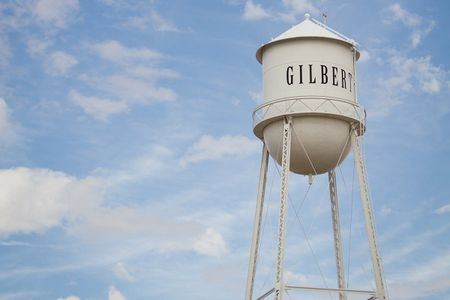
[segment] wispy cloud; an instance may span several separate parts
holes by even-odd
[[[126,64],[135,63],[141,61],[152,61],[161,58],[161,54],[153,50],[146,48],[130,48],[123,45],[115,40],[108,40],[102,42],[94,43],[89,46],[94,52],[102,58],[118,64]]]
[[[8,40],[3,36],[1,32],[0,33],[0,66],[6,66],[12,54],[10,49]]]
[[[41,291],[33,291],[27,290],[25,291],[19,291],[12,293],[0,293],[0,300],[14,300],[27,299],[43,297],[44,293]]]
[[[422,18],[418,15],[409,12],[403,8],[401,6],[398,2],[389,6],[388,9],[391,14],[391,17],[393,21],[398,21],[409,27],[415,27],[421,25],[422,22]]]
[[[450,213],[450,204],[446,204],[448,205],[443,205],[445,206],[440,207],[434,211],[434,213],[439,214],[441,214]]]
[[[116,101],[104,98],[101,98],[93,96],[86,96],[82,95],[75,90],[71,90],[68,95],[70,100],[72,101],[83,109],[85,113],[89,115],[98,120],[104,121],[108,120],[110,116],[128,111],[128,106],[126,102],[120,100]]]
[[[67,175],[63,173],[45,169],[32,169],[22,168],[0,169],[0,180],[4,183],[4,187],[0,191],[1,218],[0,223],[0,235],[7,236],[16,233],[29,233],[42,232],[52,227],[60,225],[66,220],[75,220],[98,203],[101,199],[102,185],[99,179],[91,178],[78,179]]]
[[[75,296],[67,296],[69,297],[61,298],[56,299],[58,300],[81,300],[79,297]]]
[[[249,0],[245,3],[243,18],[246,20],[257,20],[264,19],[270,17],[270,13],[265,10],[262,6],[261,4],[255,4],[253,1]]]
[[[389,62],[389,74],[383,78],[379,78],[376,83],[375,94],[376,101],[370,103],[368,107],[371,117],[382,117],[387,115],[397,106],[401,104],[404,98],[412,94],[416,94],[420,93],[432,95],[440,92],[444,83],[446,76],[446,72],[439,67],[433,64],[431,56],[419,57],[408,57],[402,54],[395,53],[386,58]]]
[[[248,93],[251,99],[258,104],[261,104],[263,101],[263,91],[261,90],[256,92],[254,91],[249,91]]]
[[[114,274],[117,278],[130,282],[134,281],[134,277],[133,276],[124,262],[119,262],[114,266],[113,271]]]
[[[10,134],[11,129],[11,125],[9,115],[9,111],[8,106],[5,100],[1,98],[0,99],[0,144],[5,142]]]
[[[305,13],[317,14],[321,11],[317,7],[312,1],[308,0],[282,0],[285,7],[284,11],[278,13],[279,17],[283,20],[290,23],[297,21],[298,16]]]
[[[308,12],[314,14],[319,12],[318,8],[314,5],[312,1],[308,0],[282,0],[283,4],[289,8],[293,9],[296,13],[304,13]]]
[[[114,286],[110,286],[109,288],[108,295],[108,300],[127,300],[123,294],[115,287]]]
[[[153,23],[155,30],[165,32],[178,32],[179,30],[172,22],[164,18],[154,10],[152,10],[150,15],[151,19],[152,24]]]
[[[47,39],[43,39],[35,37],[29,37],[26,42],[27,44],[27,52],[33,57],[41,56],[45,54],[48,47],[53,43]]]
[[[79,10],[79,0],[34,0],[36,1],[31,1],[12,3],[7,3],[0,5],[0,13],[3,9],[8,12],[2,15],[2,19],[0,23],[9,28],[18,29],[33,24],[37,25],[52,32],[61,30],[67,27],[71,23],[76,20]]]
[[[265,8],[262,4],[255,2],[252,0],[248,0],[244,1],[226,1],[231,5],[235,5],[239,3],[244,3],[244,10],[242,18],[247,21],[256,21],[269,18],[278,19],[289,23],[293,23],[297,21],[299,16],[305,13],[317,14],[321,11],[317,7],[312,1],[308,0],[282,0],[282,9]]]
[[[71,55],[62,51],[56,51],[49,55],[46,61],[45,68],[48,74],[55,76],[62,76],[67,74],[72,67],[78,64],[78,60]]]
[[[210,256],[220,257],[228,252],[225,241],[221,234],[212,228],[207,228],[203,235],[195,242],[193,246],[194,250],[201,254],[205,255]]]
[[[435,25],[435,20],[426,20],[419,15],[410,12],[403,8],[399,3],[391,4],[387,9],[389,14],[385,22],[389,23],[394,22],[399,22],[412,30],[410,37],[410,44],[412,48],[416,48],[430,32],[431,32]]]
[[[141,244],[140,248],[134,251],[146,251],[155,250],[161,252],[184,251],[193,251],[199,254],[210,256],[221,256],[227,252],[226,248],[226,244],[221,234],[212,228],[206,227],[197,221],[180,221],[172,220],[151,213],[150,208],[140,207],[121,207],[112,208],[99,208],[90,214],[84,221],[74,225],[70,230],[74,234],[81,238],[94,241],[103,240],[112,241],[117,240],[121,240],[121,244],[138,240]]]
[[[40,0],[35,2],[35,4],[32,8],[32,13],[36,18],[38,22],[54,26],[58,28],[65,28],[68,22],[72,21],[79,9],[79,4],[78,0]]]
[[[217,138],[207,135],[203,135],[198,142],[191,146],[182,158],[180,162],[183,167],[191,163],[195,163],[206,160],[217,160],[229,157],[243,157],[257,152],[260,148],[260,143],[256,140],[252,140],[244,136],[235,136],[227,135]]]
[[[138,155],[113,170],[102,169],[95,172],[107,181],[108,186],[114,187],[118,185],[123,186],[132,183],[140,182],[143,180],[149,180],[156,177],[162,178],[164,174],[170,174],[170,176],[174,176],[177,171],[177,169],[173,162],[176,159],[173,151],[166,147],[161,145],[152,145],[147,147]]]
[[[120,22],[120,25],[126,27],[142,30],[152,30],[162,32],[181,32],[182,30],[171,20],[163,16],[159,13],[155,7],[155,1],[141,2],[128,2],[121,0],[103,0],[102,2],[107,5],[123,10],[128,10],[132,16],[125,19],[124,21]]]
[[[371,58],[370,52],[366,50],[361,50],[360,53],[360,57],[358,61],[358,62],[362,63],[360,62],[366,62],[370,60]]]
[[[0,97],[0,152],[3,158],[8,157],[11,150],[14,150],[15,147],[19,145],[22,140],[22,128],[13,117],[13,112],[9,106],[7,101]]]
[[[175,70],[164,68],[156,68],[151,65],[161,61],[163,55],[156,51],[145,47],[127,47],[118,41],[114,40],[101,41],[103,42],[92,43],[88,48],[104,60],[107,66],[113,66],[116,71],[111,73],[96,75],[83,74],[78,78],[93,90],[94,94],[87,95],[74,89],[70,91],[68,95],[71,100],[82,108],[84,112],[98,120],[105,121],[109,119],[111,115],[128,112],[134,104],[149,105],[158,102],[169,102],[177,100],[177,94],[172,89],[158,86],[158,80],[162,78],[177,78],[178,74]],[[97,73],[95,69],[91,72]]]
[[[450,252],[446,251],[440,252],[434,257],[421,263],[415,264],[396,276],[392,273],[391,277],[393,282],[390,285],[390,294],[397,299],[416,299],[426,297],[432,294],[448,291],[450,288]]]
[[[0,180],[4,183],[4,187],[0,191],[0,236],[6,236],[18,233],[40,233],[55,227],[63,226],[66,230],[82,239],[94,241],[102,240],[111,241],[119,240],[123,243],[131,242],[136,240],[146,241],[140,251],[156,250],[161,252],[180,251],[192,251],[202,255],[211,256],[221,256],[227,253],[227,247],[224,239],[218,231],[208,226],[203,225],[200,220],[180,221],[175,217],[167,218],[152,213],[151,207],[142,206],[136,207],[128,207],[124,206],[110,207],[105,206],[105,179],[90,177],[79,179],[60,172],[44,169],[15,168],[0,170]],[[124,275],[124,270],[118,271],[119,266],[116,271]]]
[[[149,104],[153,102],[168,102],[176,100],[177,96],[175,92],[171,89],[167,88],[154,86],[152,83],[147,80],[143,80],[140,78],[116,74],[118,75],[114,75],[105,77],[91,78],[92,82],[96,83],[100,89],[117,98],[122,99],[128,103]]]

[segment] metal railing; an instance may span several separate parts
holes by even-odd
[[[364,130],[366,113],[364,109],[357,103],[344,99],[332,97],[308,96],[303,96],[299,97],[291,97],[278,99],[263,103],[254,110],[253,115],[253,126],[255,127],[255,131],[259,131],[258,126],[268,123],[268,120],[281,118],[283,116],[294,115],[311,115],[318,114],[346,120],[350,123],[357,124]]]

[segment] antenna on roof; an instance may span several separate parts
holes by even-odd
[[[327,24],[327,19],[328,17],[326,13],[322,12],[322,16],[323,22],[326,26]]]

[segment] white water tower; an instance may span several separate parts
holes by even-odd
[[[276,300],[281,300],[285,291],[299,289],[306,290],[336,292],[342,300],[352,293],[366,294],[373,299],[388,300],[386,292],[381,263],[376,241],[372,209],[370,204],[364,167],[359,141],[365,130],[365,111],[358,105],[356,86],[356,65],[359,55],[355,42],[305,14],[305,20],[259,48],[256,53],[256,57],[263,67],[263,104],[255,109],[253,116],[255,135],[263,141],[263,150],[247,284],[246,300],[252,300],[257,258],[269,154],[282,166],[275,280],[274,288],[256,299],[262,300],[274,293]],[[338,288],[304,287],[286,285],[283,279],[288,191],[288,177],[290,172],[312,176],[328,172],[336,261]],[[346,288],[343,264],[342,246],[335,169],[346,157],[350,150],[353,149],[358,176],[376,287],[374,291],[350,289]]]

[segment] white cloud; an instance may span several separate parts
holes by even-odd
[[[52,35],[59,30],[66,28],[69,23],[75,20],[76,17],[79,10],[79,0],[31,0],[18,2],[14,1],[4,1],[0,2],[0,27],[4,28],[17,30],[30,25],[38,25],[46,29],[46,35],[48,34]]]
[[[422,261],[421,263],[417,263],[397,275],[391,274],[390,276],[391,280],[390,284],[390,293],[393,299],[405,300],[423,298],[428,298],[429,295],[447,291],[450,287],[450,253],[448,249],[435,255],[427,261]],[[408,273],[408,277],[404,275]]]
[[[156,101],[161,102],[172,101],[176,100],[177,96],[173,90],[167,88],[157,87],[151,84],[151,82],[123,75],[113,75],[107,77],[95,80],[99,88],[109,93],[116,98],[123,99],[128,103],[149,104]]]
[[[117,41],[113,40],[109,40],[103,42],[95,43],[89,47],[95,51],[101,58],[120,64],[127,64],[132,63],[138,61],[152,61],[161,58],[161,54],[157,52],[147,48],[129,48],[124,46]]]
[[[173,152],[169,149],[160,145],[153,145],[147,150],[145,150],[141,156],[135,157],[122,166],[115,170],[99,170],[98,173],[101,173],[111,187],[118,185],[122,186],[131,183],[135,183],[144,180],[149,180],[156,177],[162,178],[163,174],[170,174],[172,177],[176,169],[171,163],[174,159]]]
[[[128,68],[126,71],[129,75],[136,78],[147,79],[154,81],[160,78],[175,78],[179,77],[179,75],[175,70],[169,69],[162,69],[144,66],[133,66],[132,68]]]
[[[258,20],[270,17],[270,14],[263,8],[261,4],[256,4],[252,2],[254,1],[248,0],[245,4],[244,13],[243,18],[246,20]]]
[[[228,157],[241,157],[250,155],[256,152],[260,149],[260,144],[257,140],[252,140],[244,136],[235,136],[227,135],[217,138],[207,135],[203,135],[200,140],[189,148],[185,156],[180,161],[181,165],[185,166],[190,163],[194,163],[206,160],[217,160]]]
[[[211,228],[207,228],[205,233],[194,243],[194,248],[198,253],[203,254],[208,256],[212,256],[219,257],[227,253],[227,249],[225,241],[220,233]]]
[[[127,5],[127,1],[125,0],[100,0],[103,4],[111,6],[123,7],[123,6]]]
[[[400,4],[396,3],[389,6],[388,10],[391,14],[392,19],[395,21],[399,21],[408,27],[415,27],[420,25],[422,21],[421,17],[415,14],[409,12],[402,8]]]
[[[379,117],[388,115],[393,108],[402,103],[403,98],[414,93],[416,95],[421,92],[427,94],[436,94],[440,92],[445,78],[445,72],[439,67],[434,65],[431,61],[431,56],[412,58],[397,54],[393,54],[389,59],[390,74],[383,78],[378,80],[376,90],[376,101],[370,104],[368,108],[372,117]]]
[[[268,9],[263,7],[260,3],[255,3],[254,0],[226,0],[225,2],[230,5],[244,4],[244,12],[242,18],[245,20],[251,21],[263,19],[268,18],[278,18],[286,22],[291,23],[296,22],[299,15],[303,14],[307,12],[313,14],[318,14],[320,11],[311,0],[282,0],[283,5],[282,9],[277,11]]]
[[[95,77],[83,76],[82,79],[88,84],[98,89],[108,96],[105,98],[101,98],[90,96],[82,96],[77,92],[73,91],[69,93],[70,98],[76,101],[86,112],[100,120],[106,120],[109,116],[113,114],[126,112],[132,104],[149,105],[158,102],[171,102],[177,100],[177,95],[172,89],[156,86],[155,82],[158,78],[137,78],[129,74],[120,74],[103,77]]]
[[[186,251],[193,251],[202,255],[217,257],[227,253],[226,243],[220,233],[211,228],[207,228],[199,222],[193,221],[178,221],[174,218],[165,217],[152,212],[151,208],[141,207],[130,207],[120,206],[113,208],[98,208],[87,218],[82,222],[77,223],[71,228],[71,232],[76,235],[85,239],[89,239],[98,241],[100,239],[113,241],[118,240],[131,242],[138,241],[141,249],[135,251],[145,251],[156,250],[161,252]]]
[[[78,64],[78,61],[72,56],[64,52],[60,51],[56,51],[49,55],[47,59],[46,58],[46,63],[45,67],[48,74],[55,76],[57,76],[66,75],[71,68],[77,64]]]
[[[308,13],[315,14],[319,13],[319,9],[309,0],[283,0],[283,4],[288,8],[294,10],[294,12],[298,14],[303,13]]]
[[[74,19],[75,16],[79,9],[79,4],[78,0],[37,0],[32,8],[32,13],[35,17],[39,23],[51,25],[61,29],[66,27],[67,23]]]
[[[159,53],[147,48],[127,48],[117,41],[111,40],[103,42],[97,43],[88,47],[105,60],[110,61],[119,65],[120,72],[115,73],[102,76],[91,76],[87,74],[82,74],[79,78],[87,84],[97,91],[95,96],[91,95],[82,95],[74,90],[69,93],[69,97],[82,108],[88,114],[99,120],[107,120],[111,115],[126,112],[130,109],[132,105],[149,105],[158,102],[168,102],[177,100],[177,95],[172,89],[158,86],[158,80],[161,78],[174,78],[178,77],[178,73],[172,69],[160,68],[156,68],[148,65],[162,57]]]
[[[121,10],[126,10],[130,11],[133,16],[127,19],[120,24],[123,26],[141,30],[147,30],[152,29],[156,31],[165,32],[179,32],[180,30],[173,22],[162,16],[157,12],[154,8],[155,1],[146,1],[145,3],[141,3],[137,1],[113,0],[102,0],[103,4],[109,5]]]
[[[8,106],[6,101],[2,98],[0,96],[0,147],[12,145],[17,139],[17,129],[14,123],[11,121],[10,116],[10,110]]]
[[[7,104],[4,99],[0,98],[0,142],[7,136],[10,129],[10,125],[9,118],[8,108]]]
[[[145,206],[133,207],[118,206],[114,207],[108,207],[104,206],[105,181],[97,177],[89,177],[78,179],[63,173],[45,169],[32,169],[20,167],[0,170],[0,180],[2,184],[0,188],[0,236],[22,233],[40,233],[57,226],[63,226],[70,233],[87,240],[98,241],[98,240],[115,241],[119,240],[123,243],[132,243],[137,242],[140,246],[136,251],[149,251],[154,250],[162,252],[183,251],[193,251],[201,255],[217,257],[224,255],[227,251],[226,243],[221,234],[214,229],[206,226],[196,220],[184,221],[178,221],[176,217],[166,217],[154,213],[154,209]],[[134,278],[123,263],[118,263],[114,268],[114,274],[122,279],[130,281]]]
[[[420,28],[416,30],[413,31],[410,36],[411,47],[414,48],[416,48],[430,32],[431,32],[435,25],[436,24],[434,20],[430,20],[428,26],[426,27]]]
[[[2,185],[0,189],[0,235],[5,236],[16,233],[28,233],[41,232],[52,227],[60,225],[65,221],[75,221],[99,202],[101,198],[102,184],[99,179],[90,177],[79,179],[69,176],[63,173],[45,169],[31,169],[22,167],[18,168],[0,170],[0,181]]]
[[[395,74],[386,80],[386,84],[388,88],[394,89],[398,88],[404,91],[410,91],[413,87],[418,85],[421,91],[430,94],[438,93],[440,91],[443,74],[443,71],[438,67],[433,65],[431,61],[431,56],[415,58],[408,58],[403,56],[395,55],[391,57],[392,68]]]
[[[249,91],[248,94],[249,94],[251,99],[255,102],[259,104],[261,104],[263,101],[263,94],[262,90],[261,90],[257,92],[251,91]]]
[[[122,262],[119,262],[114,266],[113,271],[114,275],[120,279],[131,282],[134,281],[134,277],[131,274],[126,265]]]
[[[128,105],[123,101],[115,101],[107,99],[90,96],[84,96],[80,94],[74,90],[69,91],[69,97],[72,101],[83,109],[85,113],[89,115],[98,120],[106,121],[111,115],[121,113],[128,111]]]
[[[391,214],[392,212],[392,208],[388,207],[387,205],[383,204],[382,207],[381,207],[379,212],[381,216],[387,216]]]
[[[441,214],[450,213],[450,204],[446,204],[448,205],[445,205],[435,210],[434,213],[439,214]]]
[[[8,40],[0,33],[0,66],[4,66],[8,63],[11,56],[11,51],[10,49]]]
[[[358,61],[359,62],[365,62],[370,60],[371,58],[371,57],[370,53],[366,50],[361,50],[360,53],[360,57]]]
[[[173,23],[166,19],[162,17],[154,10],[152,10],[151,13],[151,21],[153,24],[155,28],[155,30],[165,32],[178,32],[179,30]]]
[[[151,22],[151,19],[148,17],[150,16],[136,16],[132,17],[126,21],[121,24],[125,26],[138,29],[143,31],[147,29]]]
[[[81,300],[79,297],[75,296],[68,296],[70,297],[63,298],[59,298],[56,300]]]
[[[387,22],[399,22],[412,30],[410,37],[410,44],[412,48],[416,48],[430,32],[431,32],[435,25],[435,20],[425,20],[420,16],[416,14],[410,12],[401,7],[400,3],[396,3],[391,5],[387,9],[389,14]]]
[[[36,38],[29,38],[27,41],[27,50],[30,55],[33,56],[43,55],[47,49],[51,44],[51,42],[50,41]]]
[[[114,286],[110,286],[109,288],[108,295],[108,300],[127,300],[123,294],[116,288]]]
[[[121,74],[102,77],[95,77],[83,76],[82,80],[103,92],[107,97],[82,96],[77,92],[73,91],[69,93],[69,97],[84,109],[86,113],[100,120],[106,120],[110,115],[125,112],[134,104],[145,105],[149,105],[158,102],[169,102],[177,100],[177,95],[172,89],[156,86],[156,76],[164,76],[165,71],[159,72],[155,70],[152,78],[150,72],[143,75],[144,70],[137,69],[133,72],[142,72],[139,74]],[[132,76],[134,75],[140,75],[142,78]],[[150,77],[143,77],[147,75]]]

